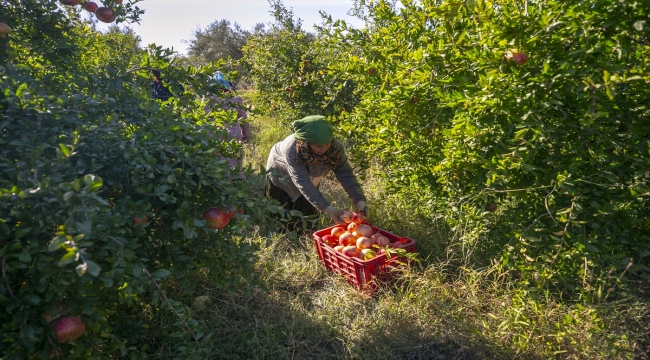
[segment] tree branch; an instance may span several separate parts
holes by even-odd
[[[2,260],[2,280],[5,281],[7,288],[10,294],[11,298],[17,301],[22,304],[22,303],[14,294],[8,280],[6,276],[5,266],[6,262],[6,259],[3,255]]]
[[[139,262],[143,269],[147,274],[156,287],[161,293],[169,306],[175,314],[183,323],[189,332],[192,336],[194,340],[194,341],[198,343],[198,341],[194,333],[191,329],[187,323],[180,315],[176,310],[169,299],[156,281],[148,270],[141,261]]]

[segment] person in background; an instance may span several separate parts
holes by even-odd
[[[165,101],[172,97],[173,95],[169,89],[164,85],[160,71],[156,69],[151,69],[151,73],[154,75],[154,80],[151,85],[151,96],[156,99],[161,99],[159,100]]]
[[[357,210],[367,215],[368,211],[366,199],[347,159],[342,142],[334,139],[331,125],[324,120],[324,116],[312,115],[293,122],[293,133],[280,142],[276,143],[271,149],[266,166],[267,175],[266,196],[282,203],[286,211],[297,210],[306,216],[316,215],[319,210],[326,212],[333,221],[339,224],[344,222],[339,218],[344,212],[332,206],[319,190],[319,185],[323,177],[332,171],[355,205]],[[297,229],[297,222],[287,225],[288,231]]]
[[[217,72],[214,76],[214,79],[224,93],[220,96],[216,95],[208,96],[209,101],[206,105],[206,113],[209,113],[214,106],[218,106],[225,111],[235,110],[237,114],[235,121],[236,122],[225,124],[225,128],[227,132],[226,140],[236,140],[246,144],[250,139],[250,125],[247,120],[248,116],[242,98],[238,96],[233,96],[232,89],[232,83],[227,81],[221,72]],[[240,168],[242,164],[241,157],[237,158],[228,158],[230,169],[235,169],[239,164]]]

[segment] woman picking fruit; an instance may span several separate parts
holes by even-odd
[[[318,190],[322,177],[333,171],[337,179],[356,206],[356,210],[367,215],[368,209],[365,198],[345,154],[342,142],[334,139],[331,125],[324,120],[324,116],[313,115],[292,122],[294,133],[274,145],[268,158],[266,169],[268,174],[266,189],[267,196],[276,200],[283,204],[286,211],[297,210],[306,216],[316,215],[318,210],[327,212],[330,218],[337,223],[342,224],[343,211],[332,206]],[[287,226],[288,230],[292,230],[296,227],[295,223]]]
[[[232,93],[232,83],[226,80],[224,76],[221,72],[217,72],[214,76],[214,80],[223,93],[221,96],[216,95],[208,96],[209,102],[205,105],[206,113],[209,113],[213,107],[219,107],[225,111],[235,110],[237,114],[235,121],[231,123],[225,124],[225,129],[227,133],[225,140],[235,140],[244,143],[248,142],[251,136],[250,129],[250,125],[247,120],[248,117],[246,108],[241,97]],[[242,164],[241,153],[238,157],[228,159],[230,169],[241,168]],[[240,173],[240,178],[245,179],[243,173]]]

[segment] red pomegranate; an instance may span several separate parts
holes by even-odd
[[[81,319],[75,316],[67,316],[57,320],[50,325],[53,329],[55,333],[56,339],[59,343],[61,343],[74,340],[82,336],[85,330],[85,326]]]

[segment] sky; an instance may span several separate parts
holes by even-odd
[[[139,24],[135,23],[128,25],[141,37],[143,46],[153,43],[174,49],[181,54],[187,54],[187,45],[182,40],[189,40],[197,29],[204,29],[213,22],[223,19],[229,20],[231,24],[236,22],[245,30],[252,30],[254,25],[258,23],[271,23],[273,19],[269,12],[271,8],[267,0],[143,0],[136,5],[145,11]],[[288,9],[293,9],[294,18],[301,18],[303,30],[312,31],[314,24],[320,24],[322,20],[319,14],[319,9],[330,15],[334,20],[339,19],[345,20],[354,27],[362,27],[362,20],[346,15],[353,6],[353,0],[283,0],[283,4]],[[100,22],[99,29],[107,29],[108,25]]]

